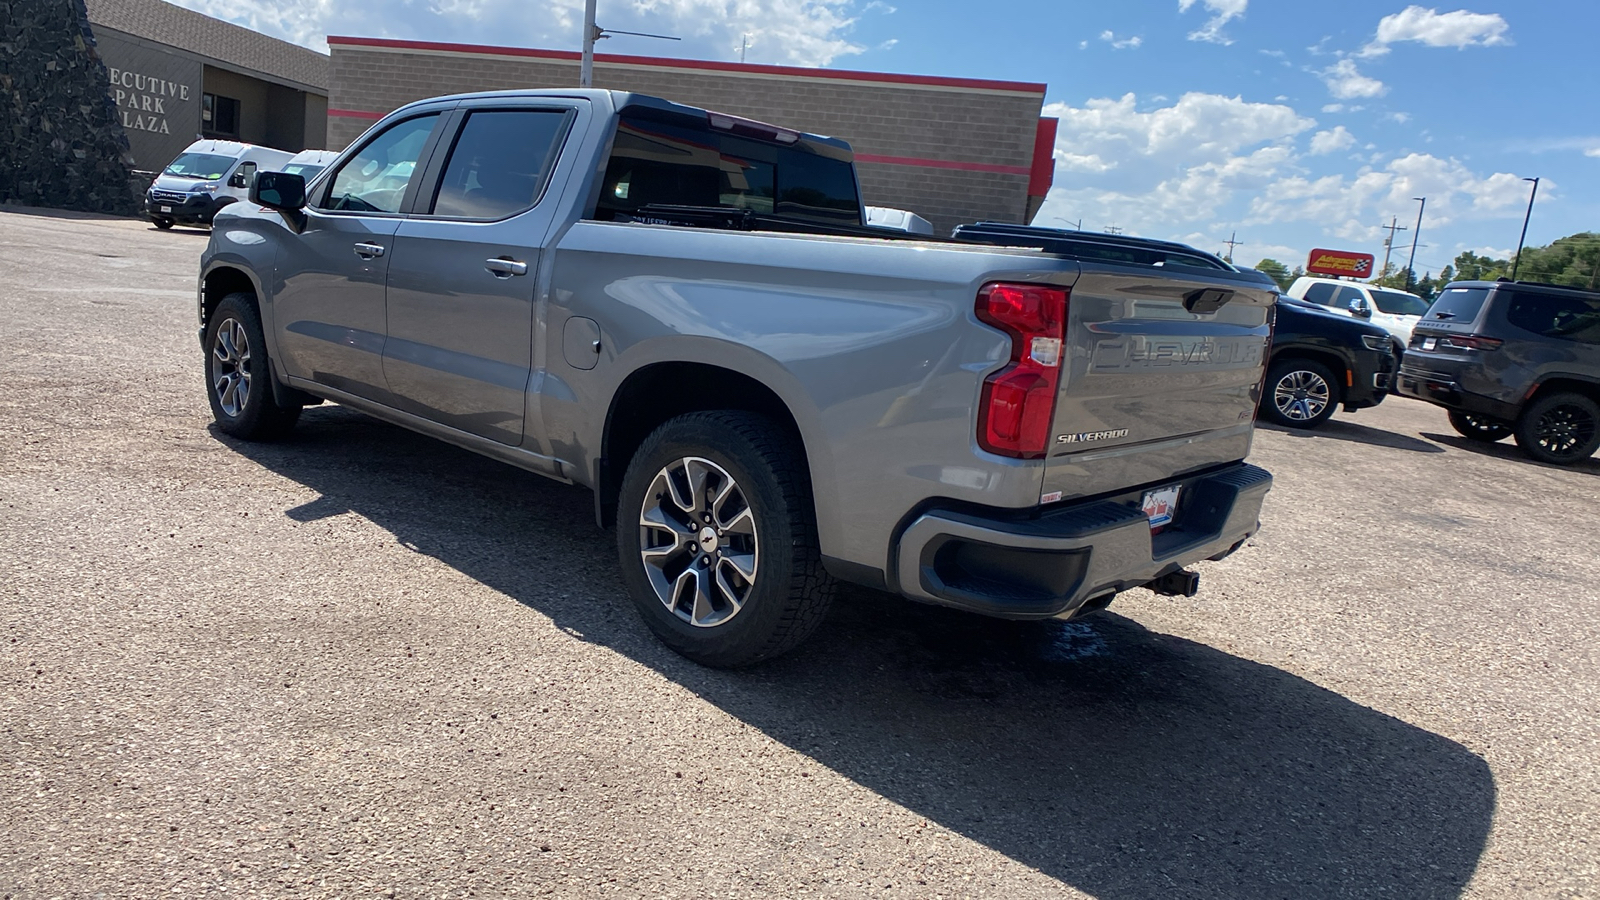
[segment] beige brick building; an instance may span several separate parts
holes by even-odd
[[[1046,86],[1039,84],[741,64],[646,57],[596,55],[594,85],[637,92],[849,141],[856,151],[866,204],[909,209],[931,220],[939,234],[960,223],[981,220],[1028,222],[1037,211],[1050,185],[1056,120],[1040,118]],[[579,55],[572,52],[330,36],[331,68],[328,119],[328,147],[341,150],[381,116],[410,101],[443,94],[496,89],[576,87],[579,76]]]

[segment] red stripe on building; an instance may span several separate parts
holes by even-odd
[[[964,171],[1026,176],[1031,174],[1028,167],[941,160],[922,158],[910,158],[856,153],[853,158],[858,162],[911,166]]]
[[[329,108],[326,113],[330,117],[354,118],[366,120],[377,120],[382,118],[384,114],[380,113],[345,109]]]
[[[1045,197],[1053,185],[1054,165],[1053,153],[1058,130],[1059,120],[1055,118],[1041,118],[1038,124],[1028,194],[1032,197]]]
[[[736,73],[773,75],[1012,92],[1045,94],[1046,84],[812,68],[748,64],[703,60],[596,54],[595,62]],[[341,36],[328,36],[327,43],[331,46],[366,47],[491,55],[580,62],[581,56],[578,52],[483,45],[399,40]]]

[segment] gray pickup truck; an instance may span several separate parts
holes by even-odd
[[[250,440],[284,436],[305,406],[328,400],[561,481],[591,487],[601,527],[615,527],[623,580],[647,624],[672,649],[709,666],[746,666],[792,649],[818,624],[842,580],[988,615],[1020,619],[1067,618],[1103,608],[1117,592],[1138,587],[1191,595],[1197,580],[1185,565],[1230,554],[1255,532],[1270,475],[1243,462],[1250,448],[1275,292],[1259,273],[1129,253],[1067,254],[922,239],[866,227],[851,150],[846,143],[629,93],[577,90],[486,93],[421,101],[388,114],[309,183],[294,174],[260,173],[250,199],[220,214],[200,266],[199,316],[212,410],[222,433]]]

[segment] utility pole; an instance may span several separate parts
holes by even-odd
[[[1414,260],[1426,201],[1425,197],[1412,199],[1420,201],[1417,223],[1413,235],[1413,242],[1407,268],[1406,281],[1406,291],[1410,291],[1412,284]]]
[[[1523,178],[1522,180],[1532,182],[1533,186],[1530,196],[1529,202],[1515,260],[1514,259],[1511,279],[1514,283],[1520,264],[1520,257],[1525,243],[1526,233],[1531,216],[1531,212],[1536,196],[1540,178]]]
[[[746,52],[748,44],[748,33],[745,33],[742,39],[740,55],[740,60],[741,64],[744,64],[746,60]]]
[[[1405,226],[1397,226],[1397,217],[1392,217],[1391,225],[1385,226],[1380,226],[1380,228],[1387,229],[1390,233],[1384,242],[1384,247],[1385,251],[1384,262],[1379,274],[1380,279],[1387,276],[1393,240],[1396,232],[1400,230],[1410,230]]]
[[[1116,235],[1122,234],[1122,228],[1112,224],[1104,229],[1105,233]]]
[[[1229,249],[1224,259],[1231,264],[1233,263],[1233,256],[1234,248],[1242,243],[1235,240],[1236,236],[1236,230],[1230,234],[1230,239],[1224,243],[1228,244]]]

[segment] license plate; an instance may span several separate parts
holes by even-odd
[[[1422,342],[1421,349],[1425,351],[1431,351],[1435,349],[1437,345],[1437,338],[1431,337],[1425,337]]]
[[[164,213],[172,213],[172,207],[164,205],[160,207],[160,211]]]
[[[1163,527],[1172,521],[1181,488],[1181,485],[1172,485],[1145,492],[1141,508],[1147,516],[1152,530]]]

